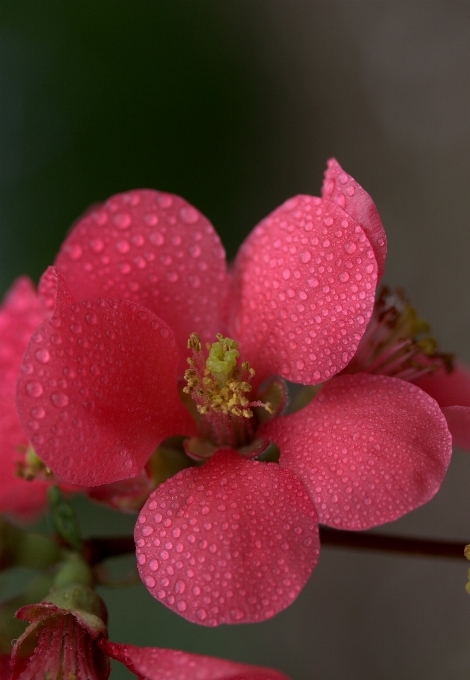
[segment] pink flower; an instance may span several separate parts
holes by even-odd
[[[22,430],[19,422],[15,404],[16,383],[24,351],[33,332],[43,318],[40,301],[29,279],[24,277],[17,280],[8,293],[0,310],[0,453],[1,463],[0,488],[0,513],[8,513],[20,519],[31,519],[45,506],[47,483],[39,481],[32,483],[17,475],[20,466],[25,464],[25,455],[28,445],[28,440]]]
[[[436,400],[440,406],[445,417],[455,445],[470,452],[470,373],[468,368],[458,361],[454,368],[449,374],[443,367],[434,373],[428,374],[415,381],[418,386]]]
[[[168,649],[152,648],[143,648],[107,641],[106,628],[100,615],[81,610],[67,610],[48,602],[25,606],[17,612],[17,618],[30,620],[31,624],[15,644],[12,653],[10,670],[4,656],[0,668],[0,680],[36,680],[40,678],[73,678],[77,680],[106,680],[110,673],[109,657],[118,660],[142,680],[289,680],[286,676],[276,670],[242,664],[215,658]]]
[[[283,404],[283,380],[268,381],[273,375],[308,385],[320,384],[344,369],[355,353],[373,309],[378,269],[381,273],[387,244],[376,208],[367,193],[333,161],[328,164],[322,198],[301,196],[291,199],[262,221],[245,241],[229,274],[220,242],[208,220],[180,197],[144,190],[118,195],[79,222],[68,236],[54,265],[64,291],[51,319],[41,324],[28,344],[18,384],[17,401],[21,423],[36,452],[52,470],[71,483],[93,486],[138,476],[159,442],[173,435],[186,435],[185,449],[192,458],[209,462],[179,472],[150,495],[136,526],[137,557],[141,576],[153,596],[191,621],[207,625],[266,620],[295,600],[317,562],[319,549],[317,521],[343,528],[362,529],[390,521],[429,500],[438,490],[451,456],[450,435],[438,405],[417,387],[387,376],[353,375],[334,378],[305,410],[277,418]],[[279,464],[253,460],[272,441],[281,449]],[[185,397],[193,404],[193,419],[177,391],[191,352]],[[211,341],[220,332],[206,359],[201,341]]]
[[[461,362],[455,363],[452,355],[438,352],[436,342],[430,334],[430,327],[424,320],[420,319],[402,291],[391,293],[385,286],[377,299],[372,316],[354,358],[344,370],[345,373],[364,372],[392,376],[412,382],[433,397],[441,407],[455,444],[461,448],[470,450],[470,372]]]

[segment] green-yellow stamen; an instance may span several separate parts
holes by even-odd
[[[217,381],[221,387],[225,385],[227,381],[232,375],[238,359],[240,355],[238,349],[238,343],[230,338],[217,334],[218,341],[211,345],[206,363],[207,368]]]
[[[189,367],[185,373],[186,386],[182,390],[191,396],[195,402],[198,413],[203,417],[203,427],[209,440],[216,444],[244,445],[251,440],[255,427],[248,422],[254,416],[252,407],[259,406],[272,413],[271,404],[258,401],[252,401],[246,396],[252,389],[250,382],[255,373],[248,362],[243,362],[240,367],[237,361],[240,355],[237,341],[217,333],[217,342],[207,346],[209,352],[206,360],[203,356],[200,338],[196,333],[192,333],[188,341],[188,348],[192,350],[193,356],[188,359]]]

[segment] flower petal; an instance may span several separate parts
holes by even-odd
[[[23,461],[28,442],[21,428],[15,405],[16,382],[24,351],[33,331],[41,321],[41,305],[32,283],[28,278],[22,277],[15,282],[6,297],[0,312],[0,458],[2,462],[0,480],[0,513],[8,513],[23,519],[31,519],[45,506],[47,484],[38,481],[30,482],[17,476],[17,465]]]
[[[444,418],[436,402],[416,386],[396,378],[363,374],[339,376],[327,383],[308,406],[292,415],[269,422],[261,428],[261,435],[273,439],[281,450],[280,465],[294,471],[304,482],[316,507],[320,522],[338,528],[360,530],[394,520],[431,499],[440,487],[451,458],[451,438]]]
[[[465,450],[470,450],[470,371],[461,363],[457,362],[454,370],[450,374],[442,369],[431,374],[426,375],[416,381],[415,384],[432,396],[440,405],[445,416],[455,445]]]
[[[63,479],[74,484],[94,486],[140,475],[146,460],[162,440],[173,434],[191,434],[195,432],[193,421],[179,399],[176,383],[178,352],[173,334],[166,324],[148,310],[131,302],[119,300],[94,300],[72,305],[42,324],[33,335],[26,351],[17,387],[17,403],[21,424],[39,457]]]
[[[438,402],[441,407],[446,406],[453,406],[457,405],[470,407],[470,372],[468,368],[461,363],[458,362],[452,372],[448,373],[443,369],[424,376],[415,381],[415,384],[432,396]]]
[[[446,418],[449,429],[452,435],[454,445],[469,452],[470,450],[470,407],[466,406],[450,406],[448,407],[442,407],[442,412]]]
[[[47,318],[55,312],[60,312],[63,308],[72,304],[74,300],[62,275],[58,272],[56,267],[50,265],[46,270],[41,277],[38,288],[39,297],[43,312],[43,318]]]
[[[383,275],[387,248],[386,236],[379,213],[371,197],[351,176],[344,172],[337,160],[333,158],[328,161],[327,171],[326,169],[322,189],[322,197],[337,204],[363,228],[372,246],[378,265],[378,274],[377,278],[379,282]]]
[[[103,638],[100,642],[101,648],[110,656],[126,665],[130,671],[134,673],[144,680],[289,680],[285,675],[275,670],[261,667],[242,664],[221,659],[197,654],[192,654],[177,650],[145,647],[143,648],[130,645],[109,642]]]
[[[260,382],[275,373],[296,383],[319,384],[345,367],[355,353],[373,309],[377,266],[373,251],[361,227],[332,202],[308,196],[298,196],[285,203],[259,224],[243,244],[235,263],[231,314],[233,334],[241,343],[244,355],[253,364]]]
[[[210,222],[195,208],[178,196],[147,190],[137,190],[113,196],[102,206],[88,214],[77,223],[63,244],[55,263],[58,270],[65,278],[74,298],[79,301],[105,296],[131,300],[148,308],[172,328],[179,346],[185,349],[190,332],[198,332],[204,341],[211,341],[216,332],[220,332],[227,278],[224,249]]]
[[[209,626],[225,623],[243,623],[260,621],[270,618],[293,602],[308,579],[318,559],[319,547],[318,529],[315,510],[303,485],[291,472],[280,468],[277,464],[246,460],[231,450],[220,450],[203,467],[184,470],[153,491],[141,512],[135,530],[137,557],[141,578],[153,596],[190,621]]]

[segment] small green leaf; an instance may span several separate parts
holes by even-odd
[[[78,551],[82,550],[82,543],[79,526],[75,513],[69,502],[65,499],[60,490],[57,486],[50,486],[48,493],[51,519],[55,531],[70,547]]]

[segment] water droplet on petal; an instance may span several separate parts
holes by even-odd
[[[113,220],[114,224],[120,229],[125,229],[130,226],[132,220],[130,215],[126,212],[119,212],[114,215]]]
[[[95,239],[90,240],[90,247],[94,252],[98,253],[102,251],[104,249],[105,245],[103,240],[99,238],[95,238]]]
[[[27,394],[32,397],[38,397],[42,395],[43,391],[43,387],[41,383],[37,382],[30,382],[26,384],[25,389]]]
[[[60,407],[64,407],[68,405],[69,401],[69,399],[66,394],[65,394],[61,392],[56,392],[58,393],[53,393],[51,396],[51,402],[56,406]]]
[[[50,354],[48,350],[44,348],[43,348],[36,351],[35,355],[39,362],[43,363],[44,364],[49,362],[50,358]]]
[[[71,259],[75,261],[81,258],[83,251],[81,246],[77,244],[68,244],[64,246],[64,251],[70,258]]]
[[[199,217],[199,214],[197,210],[191,206],[188,205],[181,208],[180,212],[180,216],[183,221],[188,224],[193,224],[197,222]]]

